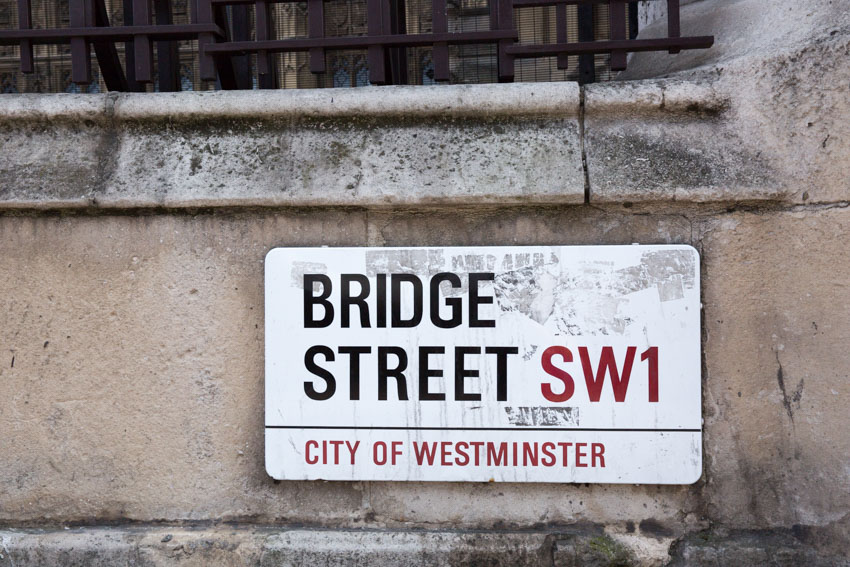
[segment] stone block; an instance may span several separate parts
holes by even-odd
[[[652,81],[648,82],[604,83],[587,86],[585,94],[584,138],[591,203],[655,201],[659,202],[688,201],[693,202],[782,200],[787,191],[775,168],[757,149],[744,144],[726,112],[730,101],[707,82]]]
[[[413,483],[273,482],[263,468],[263,258],[274,246],[491,244],[690,243],[692,225],[681,215],[651,217],[584,207],[529,207],[513,209],[476,208],[381,212],[352,209],[303,209],[229,214],[124,216],[0,216],[0,345],[0,423],[6,424],[12,435],[0,436],[0,461],[0,522],[17,524],[96,521],[227,520],[345,526],[445,526],[453,529],[486,526],[557,525],[579,520],[615,522],[653,518],[674,530],[682,529],[682,511],[697,507],[688,487]]]
[[[710,82],[730,103],[723,116],[727,132],[717,131],[703,142],[711,146],[725,144],[729,150],[754,155],[759,163],[765,163],[787,199],[799,203],[826,203],[847,201],[850,197],[850,123],[850,100],[846,95],[850,77],[850,14],[842,4],[827,0],[815,0],[795,3],[743,0],[733,2],[711,1],[696,2],[682,7],[682,35],[715,35],[715,44],[711,49],[683,51],[674,57],[665,52],[637,53],[630,58],[628,70],[618,77],[625,80],[669,78],[689,82]],[[666,20],[662,19],[640,30],[642,39],[666,35]]]
[[[363,88],[344,91],[283,91],[98,95],[67,97],[30,95],[10,98],[12,105],[0,107],[0,123],[8,125],[2,135],[0,202],[1,208],[123,208],[352,205],[359,206],[467,204],[583,203],[584,182],[579,135],[579,91],[575,84],[538,84]]]
[[[850,211],[840,208],[729,214],[707,220],[701,225],[704,291],[705,413],[706,482],[703,493],[707,515],[722,526],[745,528],[801,525],[826,528],[846,518],[850,504],[848,455],[850,451],[850,435],[846,435],[847,408],[850,404],[849,354],[850,320],[846,315],[850,306],[850,254],[844,241],[850,226]],[[835,534],[846,547],[850,544],[846,527]]]

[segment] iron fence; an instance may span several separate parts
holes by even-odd
[[[45,2],[57,10],[54,16],[47,14],[37,0],[0,0],[0,58],[11,59],[23,75],[35,75],[50,45],[65,62],[64,90],[103,89],[118,91],[172,91],[203,88],[242,89],[300,86],[343,86],[571,79],[589,83],[608,73],[626,69],[628,52],[656,50],[676,53],[683,49],[709,48],[714,42],[711,36],[681,37],[678,0],[657,0],[667,2],[667,35],[657,39],[637,39],[637,2],[602,0],[67,0]],[[91,65],[93,49],[97,66]]]

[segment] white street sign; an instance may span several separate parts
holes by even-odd
[[[266,256],[266,348],[265,409],[267,472],[276,479],[638,483],[689,484],[700,478],[702,467],[699,258],[695,249],[685,245],[631,246],[367,248],[276,248]]]

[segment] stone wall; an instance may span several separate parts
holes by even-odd
[[[843,242],[850,229],[850,16],[835,2],[702,1],[683,8],[684,32],[717,34],[717,46],[705,52],[635,55],[622,82],[594,85],[546,84],[168,95],[4,96],[0,102],[0,565],[104,564],[165,565],[463,564],[532,565],[850,564],[850,437],[844,422],[850,402],[850,321],[850,252]],[[362,246],[624,244],[690,243],[702,254],[704,474],[693,486],[327,482],[277,482],[266,476],[263,464],[263,257],[274,246]]]

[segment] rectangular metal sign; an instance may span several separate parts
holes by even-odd
[[[266,347],[265,409],[266,469],[275,479],[643,483],[690,484],[700,478],[702,468],[699,256],[694,248],[682,245],[632,246],[365,248],[276,248],[267,254],[265,287]]]

